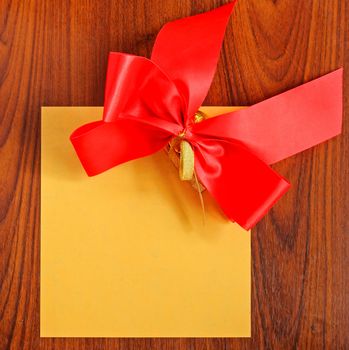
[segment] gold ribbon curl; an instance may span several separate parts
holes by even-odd
[[[194,162],[195,162],[194,152],[189,142],[185,140],[185,131],[184,131],[180,134],[170,142],[167,149],[168,155],[170,159],[179,170],[179,178],[183,181],[191,181],[191,185],[196,189],[199,195],[201,205],[203,213],[203,221],[205,224],[205,207],[202,192],[206,189],[199,181],[195,172]],[[195,124],[202,121],[208,117],[200,110],[195,113],[193,120]]]
[[[200,192],[204,191],[204,187],[194,179],[194,152],[189,142],[185,140],[185,131],[184,131],[171,141],[168,148],[168,153],[171,160],[179,170],[179,178],[183,181],[191,181],[193,186]],[[193,119],[196,124],[202,121],[207,118],[205,114],[199,110],[195,114]]]
[[[205,207],[202,192],[206,189],[199,181],[195,172],[195,161],[194,152],[189,142],[185,140],[185,130],[173,139],[171,141],[168,145],[167,150],[168,155],[170,159],[179,171],[179,178],[183,181],[190,181],[192,186],[196,189],[199,195],[200,203],[202,208],[203,216],[203,222],[205,225]],[[200,110],[195,113],[193,120],[195,124],[202,121],[208,117]]]

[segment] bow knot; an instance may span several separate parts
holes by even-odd
[[[206,96],[214,75],[226,26],[236,1],[209,12],[168,23],[160,31],[155,42],[151,59],[119,53],[110,53],[106,83],[103,119],[80,127],[71,136],[71,140],[83,166],[89,176],[96,175],[119,164],[155,153],[167,145],[176,143],[177,151],[180,155],[180,177],[184,180],[192,179],[193,174],[216,200],[230,220],[237,222],[246,229],[250,229],[289,188],[289,183],[281,176],[272,170],[268,165],[308,148],[340,133],[342,109],[341,70],[246,109],[206,119],[204,114],[198,111]],[[200,62],[195,58],[200,54]],[[206,52],[202,56],[203,46]]]

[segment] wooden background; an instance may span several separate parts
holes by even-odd
[[[39,339],[40,192],[40,105],[102,105],[108,51],[120,51],[149,56],[156,33],[165,22],[211,9],[226,2],[211,0],[112,0],[108,1],[88,0],[0,0],[0,349],[75,349],[153,349],[157,350],[180,349],[349,349],[349,309],[348,292],[349,274],[348,223],[349,219],[348,182],[348,123],[346,118],[342,136],[277,164],[274,168],[293,183],[292,189],[257,226],[253,233],[252,339]],[[217,73],[205,104],[220,105],[246,105],[258,102],[345,65],[345,118],[349,108],[348,94],[349,90],[349,0],[240,0],[228,28]]]

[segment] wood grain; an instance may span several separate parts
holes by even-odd
[[[36,1],[0,0],[0,349],[75,349],[156,349],[160,350],[177,349],[349,349],[349,312],[348,289],[349,282],[348,215],[349,211],[348,188],[348,146],[349,76],[349,0],[240,0],[228,28],[217,73],[205,104],[235,105],[252,104],[345,65],[344,127],[342,136],[277,164],[275,168],[292,182],[293,188],[274,208],[253,232],[252,247],[253,256],[252,339],[39,339],[39,274],[40,208],[39,195],[40,173],[40,105],[102,105],[108,51],[120,51],[149,56],[156,33],[165,22],[214,8],[227,1],[201,0],[113,0],[109,1],[87,0]]]

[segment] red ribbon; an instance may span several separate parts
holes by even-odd
[[[191,145],[195,154],[195,170],[200,180],[219,204],[229,219],[248,229],[254,226],[289,187],[289,183],[267,165],[293,155],[341,133],[342,105],[342,69],[336,71],[304,85],[245,109],[219,116],[194,124],[193,117],[206,96],[214,75],[227,23],[234,6],[234,2],[209,12],[168,23],[160,31],[155,42],[151,59],[120,53],[110,53],[107,76],[103,120],[87,124],[77,129],[70,137],[83,166],[90,177],[124,162],[152,154],[166,146],[170,140],[185,131],[185,138]]]

